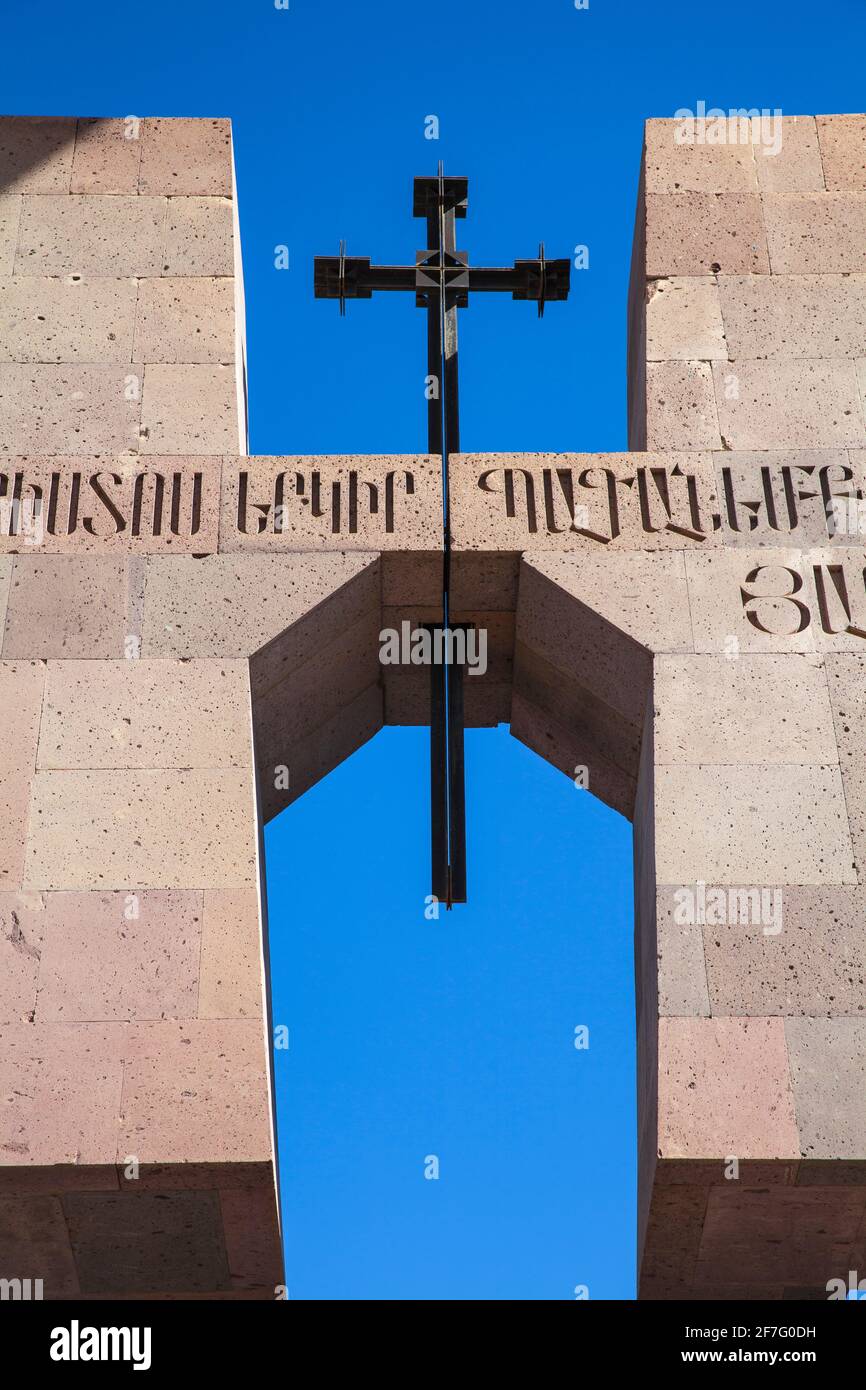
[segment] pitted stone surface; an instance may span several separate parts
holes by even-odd
[[[0,194],[0,275],[11,275],[13,270],[21,210],[22,196],[5,194]]]
[[[720,432],[727,448],[734,450],[779,449],[785,446],[827,448],[864,446],[866,429],[854,362],[834,359],[823,361],[733,362],[712,364]]]
[[[197,1014],[198,1018],[260,1018],[262,1013],[262,948],[258,896],[255,888],[239,892],[209,891],[204,893],[200,969]]]
[[[647,318],[647,361],[728,359],[728,352],[720,304],[720,288],[728,280],[695,276],[653,281],[648,289]]]
[[[216,1020],[133,1024],[126,1046],[124,1089],[118,1154],[135,1153],[142,1162],[192,1162],[205,1155],[230,1157],[237,1162],[267,1161],[271,1152],[263,1038],[261,1020]]]
[[[687,656],[659,656],[655,663],[655,696],[656,710],[655,749],[657,765],[691,763],[830,764],[838,761],[824,665],[813,655],[750,654],[722,662],[713,654]]]
[[[232,207],[231,201],[226,198],[170,197],[167,203],[162,273],[172,276],[204,276],[215,277],[230,276],[234,273]]]
[[[786,887],[770,890],[759,908],[755,889],[744,889],[738,896],[737,906],[752,899],[747,912],[750,921],[732,920],[702,927],[711,1012],[716,1015],[844,1016],[863,1018],[866,1013],[866,945],[861,918],[861,889],[852,887]],[[774,920],[773,909],[778,906],[778,920]]]
[[[45,667],[41,661],[5,661],[0,661],[0,707],[4,715],[4,737],[0,745],[0,892],[20,886],[33,776],[44,685]]]
[[[75,118],[47,117],[9,117],[0,117],[0,185],[6,193],[23,192],[43,194],[64,193],[69,191],[76,131]]]
[[[231,123],[225,119],[148,118],[142,125],[141,142],[140,194],[160,193],[203,196],[230,195],[232,191],[231,170]]]
[[[728,352],[716,355],[740,359],[765,358],[780,360],[819,358],[858,358],[866,356],[866,275],[824,275],[775,275],[763,277],[719,276],[719,292]]]
[[[109,1298],[132,1288],[139,1293],[170,1294],[180,1287],[196,1294],[231,1288],[224,1242],[218,1194],[207,1190],[159,1194],[148,1193],[103,1195],[72,1193],[63,1200],[82,1293]]]
[[[143,369],[140,365],[75,363],[52,365],[0,362],[0,458],[5,453],[19,455],[28,449],[35,454],[116,454],[135,451],[139,448],[140,394]]]
[[[170,887],[243,889],[253,884],[255,871],[252,820],[253,793],[248,769],[171,770],[130,770],[120,779],[114,770],[38,772],[33,780],[30,828],[26,852],[24,884],[28,891],[69,890],[90,888],[129,889]]]
[[[61,197],[23,197],[15,269],[16,275],[39,276],[89,275],[93,276],[126,277],[159,275],[162,271],[166,200],[160,197],[93,197],[73,195]]]
[[[14,560],[2,654],[4,659],[32,657],[51,658],[115,658],[124,656],[124,642],[130,626],[127,621],[128,575],[124,560],[93,556],[81,558],[19,554]]]
[[[863,273],[866,269],[866,192],[827,192],[823,193],[766,194],[763,201],[771,266],[773,275],[834,274]],[[742,272],[733,269],[727,273],[748,273],[745,266]]]
[[[659,1024],[661,1063],[659,1079],[659,1150],[662,1157],[698,1158],[716,1154],[731,1154],[743,1158],[784,1158],[798,1155],[799,1147],[783,1020],[775,1018],[660,1018]]]
[[[134,356],[147,363],[230,363],[234,361],[234,282],[230,277],[163,277],[143,280],[139,285],[135,332]]]
[[[862,114],[820,116],[816,118],[818,136],[827,189],[835,191],[866,191],[866,115]]]
[[[699,881],[720,885],[849,884],[857,882],[839,765],[686,765],[660,767],[656,775],[656,841],[657,871],[660,882],[693,884]]]
[[[134,195],[139,192],[139,171],[141,156],[141,124],[132,119],[80,119],[77,124],[70,190],[72,194]]]
[[[760,196],[752,193],[679,192],[656,194],[648,193],[646,197],[646,234],[647,238],[646,277],[652,279],[681,276],[769,274],[770,269]]]
[[[762,191],[772,193],[799,192],[824,192],[825,182],[815,118],[810,116],[791,116],[774,119],[769,132],[771,137],[770,152],[765,155],[757,152],[755,158],[758,186]],[[777,152],[772,152],[772,138],[777,121],[781,129],[781,142]]]
[[[5,361],[28,363],[131,363],[133,355],[132,339],[138,287],[134,279],[88,278],[29,276],[20,274],[0,280],[0,312],[3,318],[4,331],[0,347],[0,358]]]
[[[121,1098],[123,1025],[86,1023],[46,1024],[23,1022],[4,1026],[4,1045],[0,1059],[0,1089],[9,1102],[0,1109],[0,1153],[4,1165],[111,1164],[115,1163],[117,1122]]]
[[[37,981],[42,953],[45,914],[41,896],[0,891],[0,1023],[23,1022],[32,1019],[36,1002]]]
[[[189,1017],[196,1012],[202,921],[202,895],[193,891],[44,893],[41,913],[43,936],[36,1013],[38,1023],[138,1021]]]
[[[145,369],[141,410],[141,429],[140,452],[145,455],[166,453],[173,450],[182,454],[222,454],[234,452],[239,446],[235,371],[232,365],[193,363],[147,364]]]
[[[749,121],[731,124],[729,131],[731,138],[722,143],[696,143],[697,130],[690,132],[687,121],[651,119],[645,122],[645,152],[646,186],[648,193],[687,192],[749,192],[757,189],[756,158]]]
[[[369,552],[331,553],[324,555],[305,555],[300,566],[294,556],[246,555],[210,556],[191,565],[182,559],[154,557],[147,562],[142,656],[188,658],[202,656],[245,659],[280,638],[274,652],[263,652],[261,661],[274,669],[270,684],[283,678],[283,633],[293,646],[289,662],[295,664],[311,654],[323,637],[315,624],[300,622],[320,604],[327,604],[329,615],[344,607],[348,619],[358,616],[379,598],[378,558]],[[286,633],[297,624],[297,632]]]
[[[676,917],[679,907],[678,886],[659,886],[657,892],[656,919],[658,960],[658,1016],[708,1017],[711,1013],[701,924],[697,922],[682,922]]]
[[[804,1018],[788,1017],[784,1023],[790,1057],[802,1157],[808,1158],[862,1158],[866,1148],[866,1018]]]
[[[37,764],[41,769],[112,768],[189,768],[243,767],[249,762],[249,676],[246,662],[203,660],[188,661],[139,659],[111,661],[49,661]]]

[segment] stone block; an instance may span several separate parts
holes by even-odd
[[[741,1158],[787,1158],[799,1155],[799,1148],[783,1020],[774,1018],[660,1018],[659,1023],[659,1154],[665,1158],[694,1158],[731,1155]]]
[[[325,644],[305,663],[296,667],[278,684],[259,689],[254,695],[256,740],[275,754],[275,762],[286,762],[280,753],[301,741],[308,732],[335,717],[343,707],[380,679],[379,644],[380,619],[377,610],[371,610],[331,642]]]
[[[7,607],[13,569],[13,556],[0,554],[0,634],[5,630]]]
[[[472,567],[486,569],[497,561],[499,597],[485,607],[511,606],[517,573],[514,559],[508,562],[507,553],[527,550],[576,551],[677,549],[718,544],[713,527],[715,479],[709,452],[636,452],[607,454],[531,454],[463,455],[452,475],[450,495],[455,586],[475,584]],[[680,363],[655,364],[677,370]]]
[[[20,658],[68,658],[107,659],[123,657],[125,639],[130,628],[127,619],[128,577],[124,560],[98,556],[19,555],[15,556],[3,649],[4,660]]]
[[[752,135],[749,121],[729,123],[731,138],[722,144],[696,143],[700,128],[697,124],[690,130],[685,120],[678,119],[648,119],[645,124],[645,153],[646,187],[648,193],[700,192],[704,193],[737,192],[745,193],[757,190],[756,159],[752,146]]]
[[[837,114],[816,117],[818,137],[827,190],[835,191],[866,191],[866,114]]]
[[[75,118],[49,117],[8,116],[0,118],[0,187],[6,194],[23,192],[41,194],[69,193],[76,129]]]
[[[660,1016],[681,1016],[694,1017],[709,1016],[711,1012],[704,955],[704,945],[701,925],[696,922],[680,922],[674,917],[679,901],[675,898],[676,886],[658,886],[657,893],[656,922],[658,962],[658,1011]]]
[[[815,655],[744,654],[734,661],[710,654],[657,656],[655,663],[655,753],[657,765],[692,763],[828,764],[839,761],[823,664]]]
[[[734,920],[735,903],[730,904],[727,923],[702,927],[711,1010],[714,1015],[780,1016],[862,1016],[866,1010],[866,945],[862,928],[861,889],[852,887],[787,887],[771,891],[778,906],[778,927],[756,920],[757,895],[754,889],[738,894],[738,903],[745,903],[748,892],[754,903],[747,911],[749,922]]]
[[[0,1091],[8,1101],[0,1110],[0,1153],[4,1164],[44,1166],[61,1164],[102,1165],[115,1163],[122,1077],[123,1025],[14,1023],[4,1026],[4,1045],[0,1061]]]
[[[250,760],[249,685],[247,662],[148,660],[50,662],[43,709],[38,765],[41,769],[148,768],[226,768],[247,766]]]
[[[437,596],[441,590],[441,465],[427,456],[371,456],[352,459],[338,456],[240,458],[223,468],[220,551],[270,551],[338,549],[343,550],[409,550],[420,557],[428,552],[438,566]],[[412,601],[404,595],[398,601]]]
[[[270,1107],[261,1020],[218,1020],[132,1024],[126,1054],[123,1099],[118,1155],[135,1154],[141,1163],[182,1163],[204,1161],[262,1162],[271,1158]]]
[[[816,449],[787,451],[723,451],[713,456],[716,477],[715,490],[724,530],[724,544],[729,547],[779,546],[787,544],[825,546],[861,545],[866,529],[866,509],[857,507],[858,492],[866,498],[866,471],[859,451]]]
[[[22,199],[20,194],[14,195],[0,194],[0,275],[7,276],[12,274],[13,270],[18,237]]]
[[[518,740],[573,780],[578,767],[586,767],[588,771],[588,790],[606,804],[629,819],[633,818],[636,789],[636,777],[611,758],[598,751],[585,732],[558,718],[548,709],[534,705],[515,692],[511,698],[510,732]]]
[[[109,1298],[116,1293],[153,1293],[167,1295],[177,1292],[208,1292],[230,1288],[218,1194],[214,1190],[169,1193],[67,1194],[63,1203],[83,1293]]]
[[[136,309],[137,283],[131,279],[15,276],[0,279],[0,312],[3,316],[4,334],[0,349],[0,360],[23,363],[130,363],[132,358],[132,343]]]
[[[142,651],[143,657],[177,657],[244,658],[261,651],[259,690],[279,682],[292,669],[378,602],[380,580],[377,557],[369,552],[333,553],[325,555],[221,555],[204,558],[193,565],[174,557],[154,557],[148,560]]]
[[[721,447],[719,417],[717,413],[712,374],[708,363],[701,361],[681,362],[647,362],[647,449],[652,450],[716,449]],[[722,374],[726,369],[726,365],[718,368]]]
[[[31,785],[34,768],[44,684],[44,665],[37,661],[4,661],[0,662],[0,707],[4,712],[4,738],[0,747],[0,890],[18,890],[21,880]]]
[[[562,669],[591,672],[595,682],[598,651],[587,646],[579,655],[571,645],[581,624],[594,631],[599,620],[625,634],[640,649],[637,666],[626,667],[625,656],[629,644],[615,644],[622,653],[623,668],[610,672],[609,697],[599,688],[598,695],[614,708],[621,708],[624,696],[637,724],[643,719],[643,694],[636,698],[622,686],[625,672],[646,671],[645,656],[649,653],[692,651],[693,646],[684,558],[680,553],[648,554],[624,552],[613,555],[554,555],[532,550],[525,553],[521,570],[516,636]],[[557,598],[556,588],[564,592]]]
[[[730,885],[847,884],[856,882],[846,807],[838,765],[685,765],[656,768],[656,853],[658,878],[662,883]]]
[[[801,1153],[804,1158],[863,1159],[866,1154],[866,1021],[861,1017],[831,1018],[789,1018],[784,1023],[790,1057]]]
[[[695,1286],[725,1281],[740,1282],[745,1271],[760,1270],[763,1278],[800,1282],[817,1281],[826,1292],[826,1279],[849,1266],[845,1262],[857,1221],[864,1204],[864,1195],[855,1191],[788,1188],[773,1189],[772,1200],[764,1188],[745,1188],[733,1182],[710,1190],[698,1263],[695,1268]]]
[[[205,892],[204,901],[199,988],[197,1014],[199,1018],[260,1018],[262,1013],[262,927],[260,923],[258,893],[254,888],[240,892]]]
[[[233,1189],[219,1192],[227,1256],[232,1288],[236,1290],[261,1290],[264,1296],[274,1299],[277,1285],[283,1282],[283,1266],[276,1198],[272,1188],[255,1190]]]
[[[40,897],[2,891],[0,895],[0,1022],[25,1022],[32,1019],[36,1003],[37,978],[40,966],[45,915]],[[27,826],[21,826],[20,830],[23,837]]]
[[[81,1292],[62,1205],[58,1197],[49,1195],[9,1196],[3,1194],[0,1198],[0,1280],[30,1280],[31,1298],[35,1298],[35,1280],[41,1280],[41,1292],[38,1296],[47,1300],[74,1299]]]
[[[139,893],[123,892],[50,893],[43,896],[43,941],[36,1012],[38,1023],[105,1022],[194,1017],[197,1003],[202,922],[201,893],[148,891]]]
[[[230,196],[232,190],[231,122],[227,119],[179,118],[146,118],[141,127],[141,158],[139,190],[141,194],[164,194],[194,196]]]
[[[681,192],[646,195],[646,275],[648,279],[717,274],[768,274],[770,269],[760,196],[750,193]]]
[[[233,363],[235,354],[234,333],[235,323],[234,282],[232,278],[162,276],[141,281],[139,286],[134,351],[138,360],[150,363]]]
[[[774,275],[829,274],[863,273],[866,269],[866,192],[826,192],[819,193],[764,194],[763,202],[771,269]],[[727,273],[749,273],[746,269]]]
[[[217,551],[219,522],[220,463],[212,457],[137,455],[94,459],[70,456],[34,457],[10,457],[0,465],[0,499],[20,496],[21,510],[0,513],[0,550],[28,554],[38,547],[39,554],[90,554],[99,559],[112,555],[191,553],[196,556]],[[36,517],[37,500],[44,510]],[[12,565],[11,557],[1,563]]]
[[[383,693],[381,683],[377,682],[347,704],[332,718],[305,734],[301,743],[287,748],[279,738],[275,747],[269,747],[265,730],[256,728],[256,752],[257,780],[263,821],[267,822],[325,776],[378,732],[384,722]],[[289,787],[276,786],[275,770],[278,764],[289,769]],[[400,722],[389,715],[388,723]]]
[[[860,882],[866,881],[866,754],[860,734],[861,722],[866,712],[866,656],[833,653],[826,656],[826,668],[841,772],[848,810],[854,857]]]
[[[233,206],[228,198],[171,197],[168,201],[162,257],[162,273],[171,276],[198,276],[221,277],[234,275],[233,228]]]
[[[140,366],[88,364],[40,365],[0,362],[0,454],[106,454],[116,454],[139,449],[139,435],[141,370]]]
[[[866,441],[866,430],[854,363],[843,360],[774,361],[767,362],[742,360],[712,364],[719,425],[724,446],[732,450],[858,447]]]
[[[719,278],[719,290],[729,354],[732,359],[768,358],[776,361],[816,358],[866,358],[866,275],[814,275],[751,277],[724,276]]]
[[[136,195],[138,191],[139,168],[141,156],[141,123],[132,118],[128,119],[78,119],[70,191],[74,194],[103,195]]]
[[[25,885],[28,891],[161,888],[246,888],[255,882],[254,812],[250,772],[234,769],[185,771],[137,770],[118,777],[115,771],[51,771],[37,773],[32,786],[31,818],[25,863]]]
[[[781,143],[776,154],[769,150],[766,155],[756,150],[755,159],[758,185],[762,192],[774,193],[801,192],[824,192],[825,184],[815,119],[810,116],[779,117],[781,128]]]
[[[719,297],[719,284],[714,277],[694,276],[651,281],[647,288],[646,353],[648,361],[728,359],[728,355]]]
[[[234,367],[229,365],[153,363],[145,367],[141,417],[142,436],[139,450],[143,454],[231,454],[240,447],[237,392]]]
[[[24,196],[14,273],[22,275],[129,277],[159,275],[162,271],[162,253],[166,215],[166,199],[143,197],[98,197],[72,195],[63,197]]]
[[[688,587],[695,651],[725,653],[735,656],[742,652],[774,652],[785,653],[814,651],[815,641],[809,602],[811,595],[805,588],[801,571],[803,555],[799,550],[771,548],[764,550],[718,550],[708,554],[686,554],[683,558]]]
[[[628,721],[577,679],[578,673],[572,669],[569,680],[563,671],[524,643],[516,643],[513,686],[515,694],[540,711],[547,711],[572,732],[568,744],[576,742],[583,745],[585,755],[568,764],[562,769],[574,775],[575,761],[590,768],[600,759],[615,763],[623,769],[632,783],[637,781],[641,739],[637,707]],[[552,758],[557,766],[562,766],[560,758]]]

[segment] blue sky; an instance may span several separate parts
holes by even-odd
[[[503,263],[534,254],[542,238],[553,257],[589,246],[589,270],[573,273],[571,299],[537,320],[534,306],[485,296],[460,316],[462,446],[468,450],[615,450],[625,448],[625,306],[643,118],[689,106],[764,107],[794,114],[863,109],[863,0],[792,1],[768,11],[741,0],[704,8],[635,0],[594,0],[581,12],[568,0],[445,0],[433,9],[385,0],[291,0],[288,12],[268,0],[24,5],[2,0],[5,111],[24,114],[232,116],[234,123],[248,317],[252,450],[259,453],[422,452],[425,446],[423,317],[404,296],[351,305],[346,319],[312,297],[312,256],[339,248],[382,261],[411,259],[422,240],[411,214],[411,177],[445,168],[470,177],[469,217],[459,240],[477,262]],[[266,834],[276,1022],[290,1027],[292,1048],[276,1057],[289,1293],[300,1299],[571,1299],[579,1283],[595,1298],[633,1298],[634,1142],[630,826],[517,744],[503,729],[468,734],[470,904],[431,924],[422,916],[427,884],[426,736],[420,730],[386,730],[275,822]],[[275,245],[289,246],[290,270],[274,270]],[[576,1025],[590,1027],[590,1049],[573,1049]],[[438,116],[440,140],[424,139],[425,116]],[[439,1157],[439,1179],[424,1179],[427,1155]]]

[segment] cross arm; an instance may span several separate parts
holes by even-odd
[[[461,286],[477,292],[510,291],[514,299],[542,302],[567,299],[570,282],[570,259],[547,260],[541,257],[527,260],[516,260],[513,267],[449,267],[461,280]],[[419,287],[419,266],[372,265],[369,258],[343,256],[321,257],[314,260],[314,291],[317,298],[331,299],[370,298],[373,291],[416,291]],[[426,267],[427,279],[436,275],[436,267]]]

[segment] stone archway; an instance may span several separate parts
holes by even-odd
[[[137,162],[119,122],[79,127],[34,153],[30,121],[5,122],[23,154],[4,193],[13,297],[69,319],[68,361],[33,326],[0,369],[2,685],[8,721],[0,790],[6,815],[2,869],[4,1090],[0,1210],[10,1278],[45,1277],[46,1296],[271,1297],[280,1279],[258,841],[260,825],[386,722],[424,722],[425,674],[375,666],[380,628],[431,616],[438,589],[439,466],[425,458],[245,459],[241,340],[236,345],[231,162],[227,122],[143,122]],[[772,185],[752,148],[678,146],[671,122],[649,122],[632,273],[630,455],[464,455],[453,461],[454,615],[491,633],[488,676],[466,685],[469,723],[500,723],[567,773],[586,765],[592,790],[635,821],[642,1296],[664,1298],[821,1296],[827,1280],[862,1265],[866,1196],[862,904],[864,766],[857,729],[866,698],[862,506],[866,493],[866,428],[855,363],[866,356],[858,305],[861,248],[846,230],[857,199],[825,183],[816,123],[803,117],[781,150]],[[815,225],[824,241],[820,265],[797,229]],[[109,350],[83,308],[115,325]],[[105,226],[114,229],[111,274],[104,273]]]

